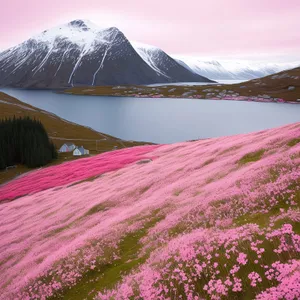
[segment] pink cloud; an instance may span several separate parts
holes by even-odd
[[[82,0],[47,0],[43,1],[35,0],[22,1],[12,0],[5,4],[0,21],[0,34],[2,38],[0,42],[1,49],[14,45],[47,28],[78,18],[90,19],[98,24],[108,26],[116,26],[122,30],[129,39],[156,45],[170,53],[197,53],[201,55],[239,54],[257,52],[275,53],[285,51],[297,52],[300,48],[300,42],[297,31],[300,26],[300,0],[283,1],[279,0],[254,0],[250,1],[244,0],[216,0],[212,2],[195,0],[188,0],[184,2],[153,0],[151,2],[138,0],[116,1]]]

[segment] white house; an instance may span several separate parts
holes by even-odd
[[[76,147],[74,143],[67,143],[63,144],[59,150],[59,152],[69,152],[73,151]]]
[[[73,152],[73,156],[81,156],[82,155],[78,148],[76,148]]]
[[[76,148],[73,152],[73,156],[76,156],[89,155],[89,150],[83,148],[85,147],[82,146],[78,148]]]

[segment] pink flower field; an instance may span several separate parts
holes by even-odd
[[[79,160],[75,162],[61,164],[60,166],[49,167],[45,169],[33,172],[29,175],[20,178],[11,182],[0,188],[0,201],[5,200],[11,200],[18,197],[43,190],[68,184],[87,179],[94,176],[100,176],[101,174],[121,168],[126,165],[146,157],[143,156],[158,146],[144,146],[142,147],[136,147],[133,149],[127,149],[119,151],[109,152],[93,157]]]
[[[248,134],[167,145],[139,147],[116,151],[32,172],[1,187],[0,192],[0,299],[191,299],[300,299],[300,122],[279,128]]]

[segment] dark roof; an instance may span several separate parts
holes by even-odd
[[[84,155],[84,150],[85,150],[82,146],[77,149],[82,153],[80,154]]]

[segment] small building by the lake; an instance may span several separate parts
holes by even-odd
[[[75,149],[74,148],[73,155],[74,156],[78,156],[89,155],[89,150],[83,148],[85,147],[82,146],[80,147],[79,147]]]
[[[77,146],[73,143],[66,143],[64,144],[63,144],[59,150],[59,152],[69,152],[73,151],[76,147]]]

